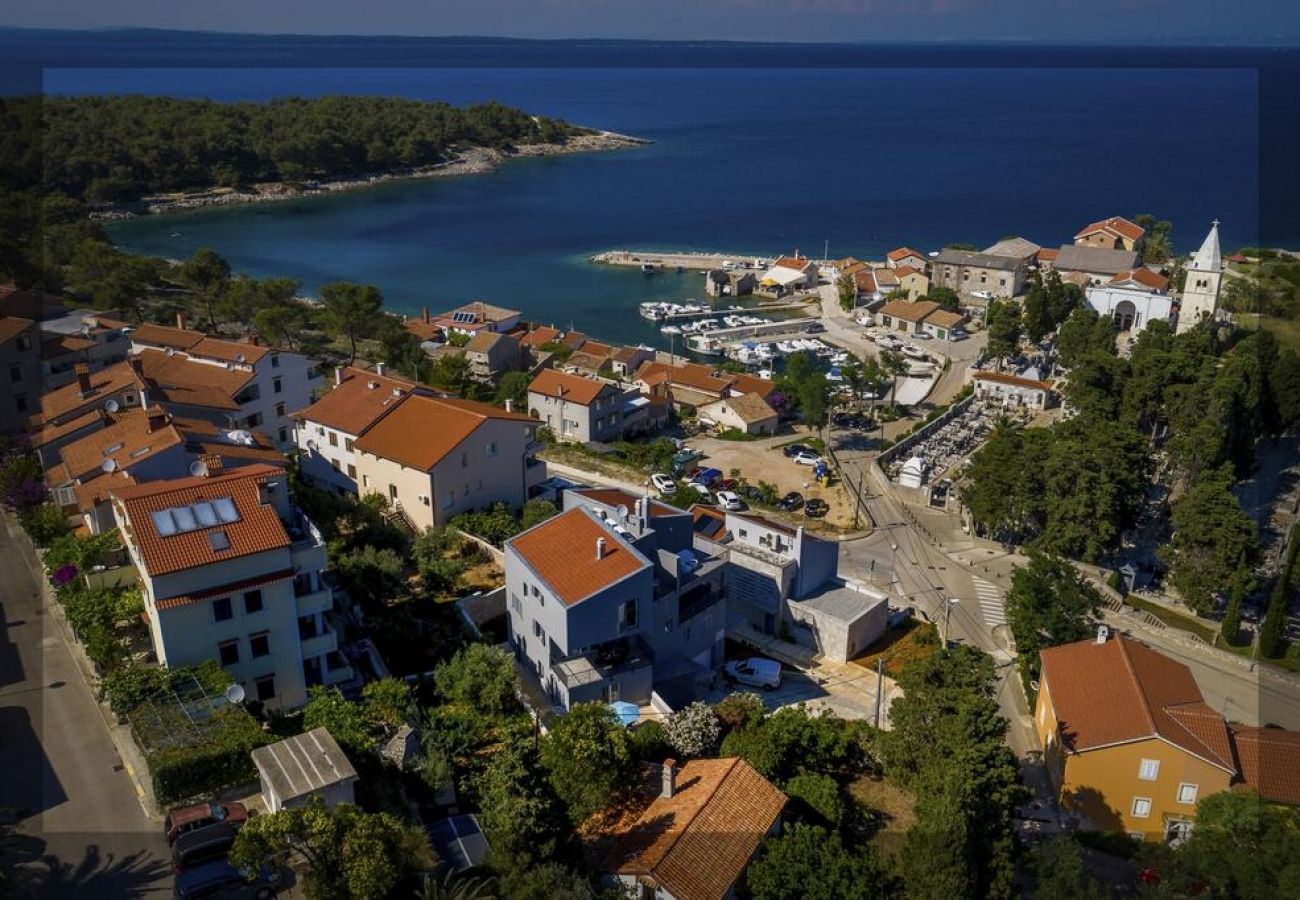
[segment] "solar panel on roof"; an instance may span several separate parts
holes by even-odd
[[[463,311],[453,313],[453,321],[459,323],[473,323],[477,317],[475,313]]]
[[[231,497],[221,497],[212,502],[220,522],[227,523],[231,523],[239,521],[239,515]]]
[[[227,535],[224,530],[210,531],[207,536],[211,547],[213,551],[222,551],[230,548],[230,543]]]
[[[152,512],[152,519],[159,534],[164,537],[176,534],[178,530],[170,510],[164,510]]]
[[[193,504],[191,507],[202,528],[218,524],[219,519],[213,504],[209,502],[203,501]]]
[[[199,526],[193,512],[189,506],[184,507],[175,507],[170,510],[179,532],[187,532],[196,530]]]

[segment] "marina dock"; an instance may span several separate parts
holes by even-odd
[[[588,260],[593,263],[644,268],[648,266],[655,270],[673,271],[678,269],[704,271],[723,267],[724,263],[730,263],[739,268],[752,267],[756,261],[769,263],[770,259],[760,254],[736,254],[635,250],[612,250],[592,255]]]

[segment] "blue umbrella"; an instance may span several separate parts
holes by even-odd
[[[617,701],[609,704],[611,708],[620,721],[625,727],[634,724],[639,718],[639,708],[636,704],[625,701]]]

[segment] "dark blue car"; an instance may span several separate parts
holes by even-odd
[[[225,859],[218,859],[184,870],[176,875],[174,889],[174,900],[258,900],[268,900],[276,895],[278,878],[268,869],[250,877],[233,866]]]
[[[710,488],[723,477],[723,472],[717,468],[704,468],[696,472],[692,478],[692,482],[702,484]]]

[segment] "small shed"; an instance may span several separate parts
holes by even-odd
[[[924,482],[927,465],[925,459],[919,456],[913,456],[902,465],[899,477],[899,484],[904,487],[920,488]]]
[[[385,759],[392,763],[400,770],[404,771],[419,754],[421,747],[420,735],[418,731],[408,724],[403,724],[383,745],[380,752]]]
[[[282,809],[304,807],[311,798],[320,798],[327,808],[342,803],[353,803],[356,771],[332,735],[323,726],[252,751],[251,757],[259,773],[262,795],[269,811],[273,813]]]

